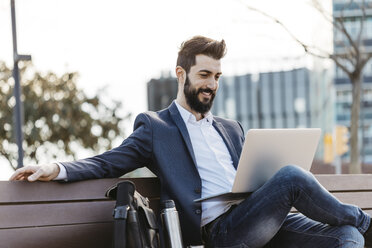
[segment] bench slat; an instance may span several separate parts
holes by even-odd
[[[333,193],[334,196],[344,203],[353,204],[358,206],[361,208],[372,208],[372,191],[370,192],[355,192],[337,193]]]
[[[330,191],[353,191],[368,190],[372,191],[372,174],[359,174],[357,175],[316,175],[316,177],[323,186]]]
[[[0,228],[7,228],[41,226],[75,224],[84,223],[107,222],[113,222],[112,211],[116,202],[112,201],[104,201],[102,202],[82,202],[50,204],[37,204],[15,205],[0,205]]]
[[[86,224],[62,226],[36,227],[32,228],[4,229],[0,229],[0,237],[1,247],[16,247],[39,248],[45,247],[62,248],[80,248],[84,247],[95,248],[104,248],[111,247],[112,234],[113,228],[113,223],[96,223],[94,224]]]

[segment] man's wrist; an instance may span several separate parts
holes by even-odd
[[[57,162],[58,163],[53,163],[55,164],[59,167],[57,169],[59,170],[58,175],[52,180],[62,180],[67,181],[67,173],[66,169],[61,163]]]

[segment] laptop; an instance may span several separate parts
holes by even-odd
[[[197,199],[193,202],[212,201],[230,201],[244,198],[262,186],[266,182],[281,168],[287,165],[295,165],[300,167],[307,171],[310,170],[320,137],[321,133],[321,129],[317,128],[302,128],[297,129],[251,129],[247,132],[233,185],[231,192],[223,192],[219,194]]]

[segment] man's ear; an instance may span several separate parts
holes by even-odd
[[[186,76],[186,72],[181,66],[177,66],[175,72],[176,72],[176,76],[178,80],[178,82],[184,84],[185,82]]]

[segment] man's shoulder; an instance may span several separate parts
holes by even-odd
[[[148,117],[149,118],[155,118],[153,119],[163,118],[169,116],[169,111],[167,107],[166,109],[164,109],[157,111],[147,111],[143,112],[140,114],[138,115],[144,115]]]
[[[216,122],[219,122],[223,124],[238,125],[239,125],[238,122],[238,121],[232,119],[222,118],[224,117],[213,116],[213,117]]]
[[[143,112],[138,115],[137,115],[135,123],[136,122],[140,121],[157,122],[168,122],[170,118],[169,110],[167,109],[162,109],[164,110],[156,111],[147,111]]]

